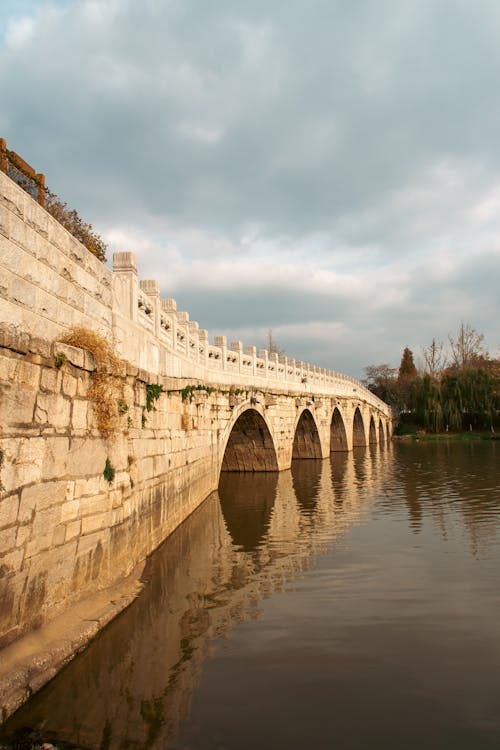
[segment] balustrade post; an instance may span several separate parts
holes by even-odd
[[[227,336],[214,336],[214,346],[220,347],[222,354],[222,368],[225,372],[227,369]]]
[[[243,349],[243,345],[241,341],[232,341],[231,344],[231,351],[238,353],[238,372],[241,373],[242,371],[242,361]]]
[[[177,326],[176,307],[176,303],[175,299],[171,298],[165,298],[161,299],[160,303],[162,311],[168,314],[171,322],[172,332],[172,348],[176,349],[177,345]]]
[[[134,253],[130,252],[118,252],[113,254],[113,284],[114,296],[120,313],[125,317],[133,321],[137,321],[138,315],[138,295],[137,272],[137,259]]]
[[[193,349],[192,343],[194,343],[194,358],[197,363],[199,360],[199,326],[198,322],[194,321],[190,321],[188,326],[189,330],[189,354]]]
[[[260,349],[258,353],[259,358],[264,360],[264,369],[265,377],[267,380],[269,376],[268,369],[269,357],[269,353],[267,349]]]
[[[155,280],[140,280],[140,289],[150,298],[153,309],[153,314],[154,332],[156,337],[159,338],[161,330],[160,303],[160,289],[159,282]]]

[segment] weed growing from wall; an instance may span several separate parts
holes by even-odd
[[[147,412],[156,410],[156,407],[154,406],[154,402],[159,399],[160,396],[163,391],[163,386],[156,384],[146,384],[146,408]]]
[[[103,471],[103,476],[109,484],[113,484],[112,483],[115,477],[115,470],[111,464],[109,458],[107,458],[105,463],[105,467]]]
[[[66,354],[63,352],[57,352],[54,357],[54,364],[57,369],[59,369],[64,365],[67,360]]]
[[[199,384],[201,385],[190,385],[186,386],[180,391],[181,397],[183,403],[193,401],[194,391],[205,391],[209,394],[215,391],[215,388]]]
[[[75,327],[59,340],[64,343],[84,349],[92,354],[96,363],[96,367],[91,376],[91,384],[89,390],[89,397],[92,401],[99,431],[104,434],[109,434],[117,425],[119,414],[118,402],[121,401],[121,384],[119,378],[119,360],[112,351],[108,342],[100,335],[90,330],[80,327]]]

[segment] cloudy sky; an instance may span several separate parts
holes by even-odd
[[[287,354],[362,377],[365,365],[386,362],[398,366],[403,346],[411,347],[417,360],[422,345],[445,339],[463,320],[485,334],[487,349],[497,354],[500,342],[500,4],[495,0],[195,0],[2,0],[0,7],[0,137],[47,177],[47,185],[104,235],[112,251],[131,250],[138,254],[140,278],[158,278],[164,296],[173,296],[200,326],[248,344],[264,345],[268,328]]]

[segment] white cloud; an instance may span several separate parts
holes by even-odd
[[[257,337],[270,326],[286,339],[286,348],[299,358],[319,357],[322,363],[360,373],[364,363],[399,360],[403,345],[418,346],[455,328],[458,319],[467,319],[498,347],[494,322],[500,315],[495,283],[500,267],[499,103],[495,95],[500,81],[500,8],[489,0],[481,0],[480,8],[459,2],[450,16],[447,0],[410,0],[396,7],[391,0],[371,0],[359,5],[333,0],[273,4],[261,2],[130,0],[72,0],[62,3],[24,4],[21,15],[9,1],[0,11],[4,40],[0,48],[1,128],[10,145],[47,176],[48,185],[107,237],[113,249],[137,252],[141,278],[158,278],[165,296],[177,295],[204,327],[252,332]]]
[[[5,43],[8,49],[13,50],[17,50],[27,45],[35,33],[35,20],[31,17],[25,17],[18,19],[11,19],[8,21],[5,36]]]

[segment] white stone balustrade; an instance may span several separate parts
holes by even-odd
[[[6,175],[0,172],[0,235],[3,249],[0,258],[2,293],[0,297],[0,316],[2,320],[34,335],[54,340],[70,326],[88,327],[112,340],[119,356],[135,365],[157,374],[259,389],[280,388],[306,393],[316,390],[333,396],[354,395],[388,413],[388,407],[354,378],[309,364],[237,342],[228,346],[226,336],[216,336],[211,344],[206,330],[200,329],[196,321],[190,321],[188,312],[178,312],[175,299],[161,298],[159,282],[155,280],[138,280],[136,256],[131,251],[114,254],[112,271],[94,257],[50,215]]]

